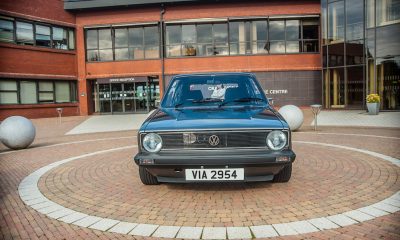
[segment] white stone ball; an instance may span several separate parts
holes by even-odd
[[[11,149],[22,149],[26,148],[34,141],[36,132],[35,127],[32,122],[28,119],[24,117],[18,116],[11,116],[4,120],[0,125],[0,141],[6,146]]]
[[[281,107],[278,112],[281,114],[288,124],[291,130],[294,131],[295,131],[300,128],[303,123],[304,119],[304,116],[302,110],[298,107],[294,105],[286,105],[282,107]]]

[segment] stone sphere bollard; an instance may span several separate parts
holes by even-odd
[[[36,132],[35,127],[32,122],[28,119],[24,117],[18,116],[11,116],[6,119],[1,123],[0,128],[0,141],[6,146],[11,149],[23,149],[28,147],[34,140]]]
[[[300,128],[303,123],[304,119],[304,117],[303,113],[301,109],[294,105],[286,105],[282,107],[281,107],[278,112],[281,114],[288,124],[291,130],[294,131],[295,131]]]

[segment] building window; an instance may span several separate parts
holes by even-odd
[[[158,26],[154,26],[150,27],[145,27],[144,30],[144,39],[145,57],[147,59],[152,59],[159,58],[159,39]]]
[[[269,37],[270,43],[269,41],[270,47],[270,53],[285,53],[285,21],[283,20],[271,20],[269,23]]]
[[[299,53],[301,48],[301,25],[300,20],[286,20],[286,52],[289,53]]]
[[[251,37],[250,35],[251,31],[250,29],[251,23],[250,21],[247,21],[243,22],[230,22],[229,24],[230,36],[230,55],[245,54],[251,54]]]
[[[53,48],[57,49],[68,50],[75,50],[75,45],[74,30],[68,28],[55,26],[48,24],[45,25],[41,23],[40,24],[32,21],[18,20],[13,19],[8,17],[0,16],[0,42],[14,42],[21,45],[29,45]]]
[[[252,40],[252,50],[253,54],[257,54],[268,53],[268,37],[268,22],[265,20],[261,21],[253,21],[252,24],[252,31],[253,35]]]
[[[18,44],[27,45],[34,45],[33,26],[31,23],[23,22],[18,22],[17,20],[16,25],[16,39]]]
[[[167,57],[175,57],[180,56],[182,55],[181,50],[182,33],[181,29],[181,25],[168,25],[166,28],[166,47]],[[212,29],[209,33],[211,39]],[[201,33],[202,36],[205,33]]]
[[[129,58],[128,38],[128,30],[127,28],[124,28],[120,29],[116,29],[114,30],[115,36],[115,60],[128,60]]]
[[[59,82],[56,81],[55,84],[55,93],[56,97],[55,102],[60,103],[71,102],[71,94],[70,83],[61,81]]]
[[[36,46],[51,47],[51,40],[50,27],[36,24],[35,27],[36,33],[35,37],[36,41]]]
[[[328,4],[328,38],[330,43],[341,42],[345,41],[344,40],[344,2],[342,1],[336,1],[338,2],[333,2]]]
[[[0,104],[14,104],[18,103],[18,93],[17,82],[14,80],[4,80],[0,81]]]
[[[400,0],[376,0],[376,26],[379,26],[391,24],[400,22]]]
[[[50,103],[54,102],[54,89],[53,82],[47,81],[40,81],[39,84],[39,102],[42,103]]]
[[[36,104],[38,99],[37,98],[37,91],[36,82],[34,81],[20,81],[20,103],[23,104]]]
[[[302,33],[303,43],[302,52],[319,52],[319,21],[316,19],[308,19],[302,21]]]
[[[114,28],[92,29],[86,31],[86,37],[87,59],[89,61],[110,61],[117,60],[140,59],[150,59],[159,58],[159,39],[158,26],[151,26],[147,27]]]
[[[111,61],[113,60],[113,56],[112,41],[111,29],[99,29],[98,32],[98,36],[99,56],[99,61]]]
[[[68,31],[65,29],[57,27],[52,27],[52,32],[53,48],[67,50],[68,48]]]
[[[49,80],[6,80],[0,79],[0,104],[26,104],[49,103],[58,103],[77,102],[77,92],[76,81],[67,81],[57,80],[53,81]]]
[[[12,20],[2,19],[0,17],[0,41],[9,42],[13,42],[14,40],[14,23]]]
[[[98,31],[96,30],[90,30],[86,31],[86,40],[87,56],[87,60],[90,61],[98,61],[100,60],[99,56],[98,47]]]

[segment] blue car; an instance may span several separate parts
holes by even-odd
[[[208,74],[199,74],[177,75],[171,81],[159,108],[152,113],[142,125],[138,133],[138,152],[134,159],[139,168],[140,180],[147,185],[154,185],[163,182],[175,183],[198,182],[211,182],[240,181],[244,182],[261,181],[288,182],[291,176],[292,164],[296,156],[292,150],[291,133],[288,124],[283,118],[268,102],[254,74],[248,73],[212,73]]]

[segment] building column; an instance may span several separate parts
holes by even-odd
[[[77,23],[76,28],[76,43],[77,59],[78,81],[78,90],[80,115],[88,115],[89,113],[89,96],[90,92],[88,92],[89,89],[87,84],[86,73],[85,47],[84,40],[84,31],[83,26],[82,26]]]

